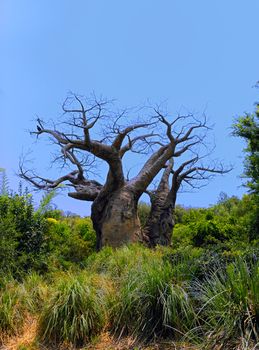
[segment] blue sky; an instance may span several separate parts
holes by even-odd
[[[1,0],[0,5],[0,90],[1,154],[0,167],[6,168],[11,186],[16,189],[19,179],[13,175],[17,171],[19,155],[30,148],[38,150],[34,157],[34,167],[49,173],[48,160],[51,149],[44,144],[37,149],[27,131],[33,128],[36,115],[46,119],[58,117],[61,112],[60,106],[69,90],[87,95],[93,91],[109,98],[115,98],[119,106],[139,105],[148,99],[155,104],[166,100],[169,112],[176,113],[183,107],[193,112],[200,113],[204,111],[215,126],[216,157],[235,165],[232,173],[214,180],[204,189],[196,193],[180,194],[178,202],[188,206],[206,206],[216,202],[220,192],[224,191],[229,195],[242,195],[241,181],[238,175],[242,172],[243,142],[230,136],[230,128],[234,117],[253,109],[253,104],[258,98],[258,90],[252,87],[259,78],[259,67],[258,24],[259,0],[242,1],[170,0],[91,0],[36,0]],[[89,204],[61,196],[55,200],[59,207],[82,214],[89,214]],[[53,177],[59,174],[52,168]]]

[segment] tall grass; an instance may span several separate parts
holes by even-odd
[[[112,332],[118,336],[130,334],[140,339],[149,340],[159,337],[170,335],[178,339],[183,336],[185,332],[191,329],[195,323],[195,315],[190,298],[184,286],[178,285],[174,280],[173,271],[170,265],[161,259],[154,260],[150,259],[139,268],[138,264],[123,276],[117,293],[111,303],[110,323]]]
[[[49,343],[57,343],[68,342],[77,346],[86,343],[101,332],[105,322],[105,313],[103,307],[103,293],[100,294],[94,283],[93,279],[82,274],[76,276],[70,275],[63,277],[53,289],[53,293],[46,305],[41,316],[39,326],[39,332],[41,339]]]
[[[198,282],[197,289],[200,296],[201,308],[199,313],[202,317],[204,322],[204,327],[207,336],[209,336],[210,342],[216,344],[220,342],[228,349],[235,348],[237,343],[256,344],[259,346],[259,262],[249,262],[239,259],[228,265],[227,269],[222,269],[210,274],[203,283]]]
[[[13,280],[9,280],[1,283],[2,287],[0,289],[0,336],[16,334],[19,331],[23,324],[26,311],[25,302],[25,293],[23,285],[19,284]]]
[[[65,346],[73,345],[78,346],[84,345],[100,334],[104,329],[108,330],[119,338],[127,335],[146,342],[160,338],[168,338],[174,341],[188,340],[202,343],[202,349],[231,349],[246,350],[259,348],[259,262],[255,256],[239,258],[230,263],[225,259],[218,262],[214,255],[203,262],[200,252],[188,256],[174,255],[166,248],[151,250],[135,245],[114,250],[107,248],[87,260],[87,269],[83,271],[57,272],[42,277],[34,273],[26,275],[20,284],[9,277],[0,279],[0,335],[13,334],[20,330],[27,315],[39,318],[39,340],[57,347],[60,342]],[[205,263],[205,268],[197,265]]]
[[[133,245],[125,246],[118,249],[113,249],[110,247],[103,248],[101,252],[96,253],[89,257],[86,265],[89,270],[98,273],[106,274],[107,275],[114,279],[119,279],[126,273],[130,270],[136,268],[141,270],[142,265],[149,261],[155,260],[161,260],[164,253],[165,249],[150,250],[138,244]]]
[[[30,273],[31,274],[26,275],[24,279],[22,284],[24,289],[25,295],[25,302],[28,312],[33,313],[31,314],[36,314],[40,312],[48,298],[50,293],[50,289],[47,284],[43,277],[34,272]]]

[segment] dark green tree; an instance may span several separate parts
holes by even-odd
[[[246,148],[244,150],[246,154],[244,168],[244,177],[248,178],[246,185],[252,193],[259,195],[259,103],[256,103],[256,108],[254,113],[247,113],[243,116],[239,117],[235,122],[233,126],[233,135],[240,137],[245,140],[246,144]]]
[[[233,125],[233,135],[242,138],[246,143],[246,148],[244,149],[246,156],[245,155],[244,170],[243,177],[247,178],[248,180],[245,185],[249,188],[250,193],[252,194],[256,209],[253,216],[251,223],[251,232],[253,233],[250,238],[256,238],[259,234],[259,105],[258,101],[255,105],[256,107],[254,113],[246,113],[245,115],[238,118]]]

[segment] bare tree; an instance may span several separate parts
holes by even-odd
[[[207,185],[211,178],[218,174],[225,174],[232,170],[232,166],[226,167],[220,162],[213,161],[209,164],[204,165],[202,161],[204,157],[200,156],[198,154],[183,162],[182,165],[174,166],[174,158],[170,159],[162,174],[159,184],[155,190],[151,191],[146,191],[149,195],[151,203],[151,210],[144,229],[144,237],[149,246],[154,247],[157,245],[163,245],[167,246],[171,245],[171,242],[174,225],[174,214],[177,196],[179,190],[184,184],[187,185],[193,189],[197,189]]]
[[[205,117],[201,122],[191,115],[172,118],[163,116],[156,108],[154,115],[149,118],[150,121],[139,121],[134,123],[131,118],[125,117],[125,111],[115,115],[108,111],[108,101],[94,99],[90,101],[73,94],[63,104],[64,118],[63,122],[50,128],[46,126],[44,122],[38,118],[37,123],[37,130],[32,133],[39,137],[47,134],[53,142],[59,146],[60,154],[56,159],[72,165],[75,169],[55,180],[45,178],[38,175],[33,170],[26,170],[23,163],[20,164],[20,176],[29,182],[37,188],[46,190],[55,188],[62,183],[74,188],[73,192],[67,193],[71,198],[92,201],[91,217],[97,236],[97,250],[106,244],[116,247],[126,243],[142,239],[142,235],[137,212],[137,204],[140,197],[144,192],[169,159],[181,156],[187,151],[200,142],[199,131],[207,128]],[[130,179],[125,178],[123,166],[123,158],[127,152],[146,153],[146,160],[137,175]],[[97,159],[104,161],[108,166],[108,171],[105,182],[101,184],[88,178],[89,169]],[[94,139],[94,130],[99,131],[96,126],[102,122],[105,130],[104,138],[99,135],[98,140]],[[126,126],[121,122],[127,118]]]

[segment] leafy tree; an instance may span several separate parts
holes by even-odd
[[[243,176],[249,180],[246,183],[246,185],[249,189],[252,194],[255,205],[257,209],[253,213],[250,224],[253,232],[253,236],[255,237],[259,235],[259,103],[256,103],[255,113],[247,113],[243,116],[239,117],[236,121],[233,126],[233,135],[240,137],[245,140],[246,144],[246,148],[244,150],[246,154],[244,166],[244,172]]]
[[[246,185],[253,193],[259,194],[259,103],[256,103],[256,109],[254,113],[247,113],[243,116],[239,117],[236,121],[233,126],[233,134],[244,139],[247,145],[244,151],[246,152],[244,176],[249,179]]]

